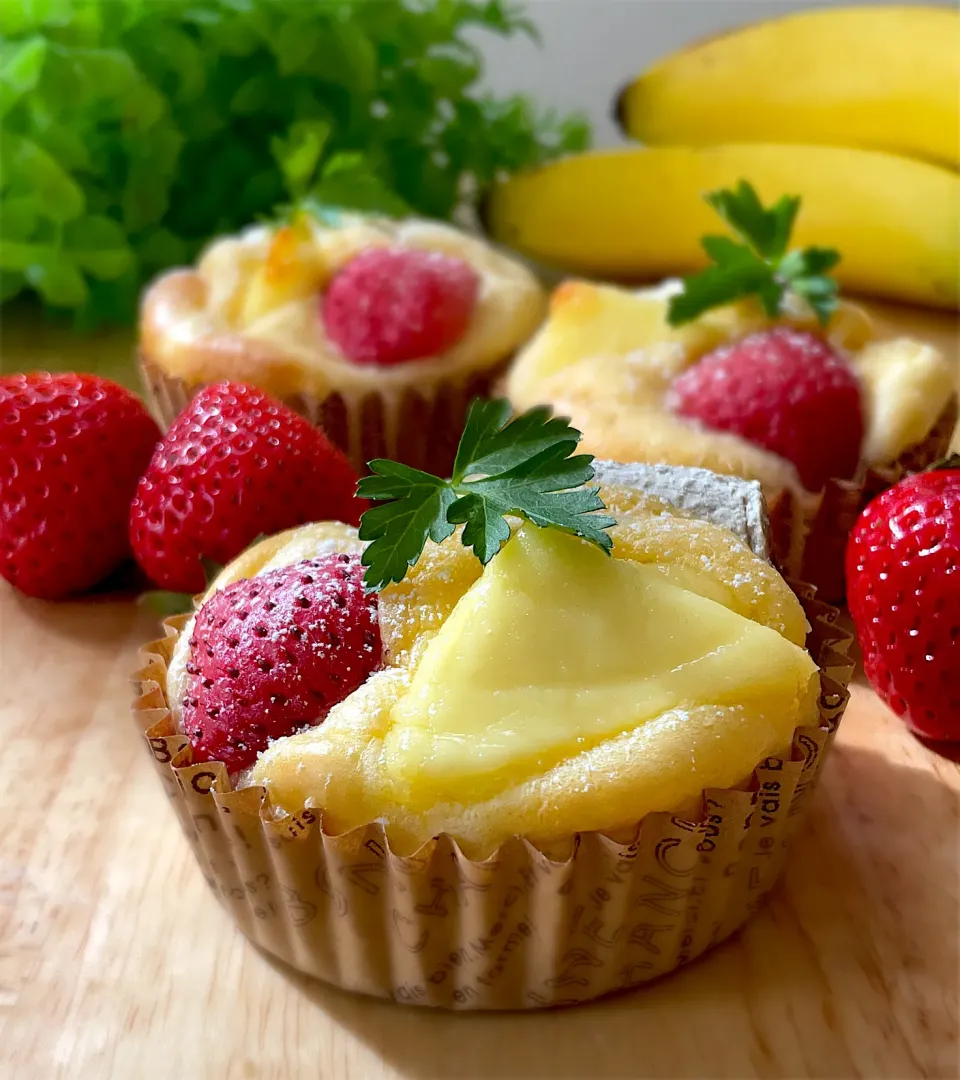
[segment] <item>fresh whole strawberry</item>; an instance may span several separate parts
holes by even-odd
[[[154,454],[136,492],[130,515],[130,536],[136,558],[149,577],[162,588],[184,592],[200,592],[205,586],[204,560],[223,565],[243,551],[256,537],[324,518],[356,524],[366,504],[354,497],[357,476],[345,458],[319,429],[264,392],[246,385],[224,382],[202,389],[176,420]]]
[[[846,560],[849,605],[863,655],[865,672],[876,692],[917,733],[933,740],[960,740],[960,458],[954,467],[912,475],[874,499],[862,512],[849,538]]]
[[[353,258],[333,279],[324,298],[322,312],[326,333],[348,359],[358,364],[390,365],[437,356],[452,347],[464,336],[475,306],[480,281],[475,271],[460,259],[419,248],[373,248]]]
[[[194,760],[221,760],[231,773],[247,768],[270,741],[321,721],[332,707],[359,687],[380,664],[382,651],[376,594],[364,594],[362,563],[356,555],[330,554],[237,581],[212,595],[199,609],[192,628],[185,697],[181,704],[182,728],[194,747]]]
[[[0,376],[0,574],[24,594],[51,599],[82,592],[96,585],[130,555],[127,522],[138,479],[161,435],[140,399],[120,385],[95,375],[32,373]]]
[[[681,415],[700,421],[705,426],[737,435],[794,463],[805,489],[818,492],[830,478],[852,478],[858,466],[863,432],[860,386],[850,367],[829,345],[811,333],[784,327],[758,332],[708,354],[674,381],[668,400],[670,407]]]

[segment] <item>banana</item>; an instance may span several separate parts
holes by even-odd
[[[878,152],[823,146],[746,144],[709,148],[674,147],[601,151],[569,157],[511,178],[492,190],[483,214],[492,236],[538,261],[574,273],[625,280],[647,280],[698,269],[707,263],[699,243],[702,236],[725,231],[702,194],[746,179],[753,183],[765,203],[787,193],[803,196],[791,246],[815,245],[839,249],[842,259],[834,274],[844,287],[855,292],[933,307],[956,308],[960,299],[960,175],[935,165]]]
[[[750,26],[684,49],[660,61],[621,93],[616,113],[626,133],[649,144],[704,145],[755,141],[853,145],[933,159],[957,166],[960,160],[960,9],[946,7],[875,7],[809,11]]]

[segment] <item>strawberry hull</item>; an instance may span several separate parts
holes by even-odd
[[[650,815],[612,835],[586,831],[544,850],[517,837],[480,862],[467,858],[453,839],[442,834],[408,857],[394,855],[382,825],[372,824],[341,835],[327,834],[319,809],[306,807],[294,817],[273,810],[262,787],[234,790],[222,763],[192,763],[189,741],[176,729],[165,695],[167,665],[186,616],[166,623],[167,637],[145,647],[133,714],[207,882],[253,943],[295,968],[341,988],[403,1003],[461,1010],[524,1009],[576,1004],[658,978],[695,958],[740,928],[776,881],[816,784],[847,701],[850,635],[837,624],[838,610],[815,600],[809,586],[797,586],[812,629],[807,644],[821,671],[820,723],[797,730],[782,755],[765,759],[737,788],[706,790],[697,805]]]

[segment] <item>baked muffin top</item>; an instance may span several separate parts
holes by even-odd
[[[240,782],[263,784],[276,812],[297,813],[306,806],[320,807],[328,833],[383,820],[395,851],[409,853],[440,832],[451,834],[471,857],[481,857],[515,834],[547,846],[589,829],[612,830],[633,823],[649,811],[682,809],[708,788],[739,784],[766,756],[788,750],[795,729],[817,718],[817,669],[803,647],[807,624],[796,596],[770,564],[750,548],[748,524],[741,536],[635,487],[604,483],[600,494],[619,523],[612,529],[613,558],[569,534],[514,521],[512,538],[485,568],[454,537],[428,545],[405,579],[380,591],[375,616],[383,653],[377,668],[328,712],[322,723],[267,744]],[[318,523],[263,541],[230,565],[215,582],[207,599],[249,577],[265,582],[285,568],[328,557],[355,559],[364,548],[354,529]],[[168,674],[167,698],[178,719],[197,679],[195,628],[188,625],[178,641]]]
[[[863,426],[860,456],[863,465],[888,465],[929,433],[954,394],[952,366],[942,348],[918,338],[899,336],[878,309],[841,300],[826,326],[821,328],[809,307],[788,297],[782,317],[772,322],[754,298],[710,310],[683,326],[669,325],[668,302],[683,287],[675,281],[656,288],[633,290],[569,280],[554,292],[546,322],[517,358],[507,378],[507,394],[518,408],[549,402],[584,432],[584,448],[602,457],[692,465],[760,481],[768,492],[790,488],[802,494],[805,486],[791,461],[733,432],[717,430],[677,413],[669,403],[677,378],[693,368],[705,356],[773,326],[786,327],[825,341],[849,366],[859,386]]]
[[[191,382],[210,382],[224,377],[253,382],[280,396],[309,392],[319,396],[331,392],[361,395],[374,388],[382,392],[483,371],[504,361],[533,333],[544,314],[545,296],[532,272],[480,239],[441,223],[417,219],[397,220],[344,214],[334,226],[302,213],[289,225],[252,227],[238,236],[219,239],[205,251],[194,268],[173,271],[160,277],[145,293],[141,315],[141,349],[169,375]],[[475,280],[463,330],[442,352],[391,365],[360,363],[345,354],[328,333],[323,314],[324,299],[336,277],[358,257],[377,249],[425,253],[458,261]]]

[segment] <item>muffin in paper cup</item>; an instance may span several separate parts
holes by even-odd
[[[278,227],[259,226],[212,244],[193,268],[172,271],[158,278],[146,291],[141,308],[138,359],[146,394],[159,420],[166,427],[204,385],[227,379],[250,383],[273,394],[323,429],[362,472],[368,460],[382,456],[445,475],[449,471],[470,399],[486,395],[507,362],[538,326],[546,307],[543,290],[530,270],[480,239],[443,224],[414,219],[402,221],[344,215],[333,225],[303,214],[292,223]],[[462,334],[438,355],[392,363],[353,362],[328,335],[322,313],[323,298],[335,276],[356,257],[375,249],[410,250],[459,260],[472,270],[477,280],[476,297]]]
[[[408,857],[393,854],[382,824],[372,824],[335,837],[326,833],[318,810],[306,809],[294,816],[273,813],[260,786],[234,790],[221,763],[192,764],[189,743],[173,723],[164,692],[167,665],[184,619],[167,621],[167,637],[145,647],[135,712],[161,780],[210,887],[253,943],[300,971],[344,989],[405,1003],[456,1009],[523,1009],[575,1004],[653,980],[698,957],[739,929],[774,885],[818,779],[848,698],[850,635],[836,623],[838,610],[815,600],[810,586],[795,586],[812,627],[807,644],[820,669],[819,725],[799,729],[781,756],[767,758],[739,788],[704,790],[701,804],[688,814],[652,813],[615,836],[589,831],[570,838],[569,852],[558,857],[520,838],[508,841],[482,861],[469,860],[451,838],[442,834]]]
[[[481,852],[443,832],[424,842],[397,844],[393,826],[380,819],[350,828],[333,827],[329,816],[308,802],[292,813],[247,776],[236,789],[223,763],[194,762],[191,744],[176,721],[168,695],[168,674],[185,656],[177,647],[191,615],[168,621],[164,638],[145,647],[134,714],[199,864],[212,888],[253,943],[304,973],[345,989],[407,1003],[458,1009],[524,1009],[578,1003],[659,977],[700,955],[740,927],[777,880],[792,834],[800,824],[847,700],[850,635],[837,624],[838,610],[816,600],[810,586],[795,585],[803,613],[781,581],[778,587],[795,610],[800,641],[804,614],[809,625],[806,646],[819,672],[819,696],[801,714],[817,721],[796,728],[780,752],[766,756],[735,786],[708,788],[681,805],[644,814],[613,831],[580,831],[538,842],[517,835]],[[766,551],[765,522],[757,486],[692,470],[597,464],[603,491],[620,499],[641,487],[660,500],[668,495],[679,515],[701,520],[711,504],[714,534],[721,545],[735,544],[734,532],[755,554]],[[249,560],[228,581],[258,573]],[[274,557],[282,541],[275,540],[264,557]],[[680,534],[696,522],[680,522]]]

